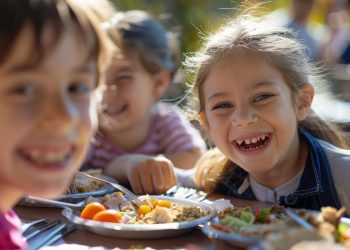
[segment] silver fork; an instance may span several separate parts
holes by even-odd
[[[75,185],[74,184],[73,182],[72,186],[71,184],[68,190],[68,194],[75,194],[79,193]]]
[[[119,184],[108,181],[94,176],[88,174],[83,172],[78,171],[77,174],[88,177],[89,178],[111,185],[111,186],[129,196],[133,202],[135,202],[137,206],[140,206],[144,204],[144,202],[139,199],[133,192],[123,186]]]

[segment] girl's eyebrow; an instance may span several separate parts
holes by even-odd
[[[11,74],[15,73],[26,72],[34,70],[38,68],[39,66],[39,64],[37,63],[21,63],[23,64],[18,64],[12,67],[11,67],[4,72],[6,74]]]
[[[72,70],[72,72],[79,73],[95,73],[96,69],[95,64],[91,62],[89,62],[85,64]]]
[[[275,85],[275,83],[271,81],[262,81],[264,82],[259,82],[254,85],[254,88],[264,87],[267,86],[271,86]]]
[[[118,73],[127,73],[132,72],[132,70],[130,66],[122,66],[116,70]]]
[[[7,74],[22,73],[29,72],[34,70],[38,70],[38,68],[40,72],[40,64],[36,63],[22,63],[24,64],[19,64],[15,66],[10,68],[3,73]],[[95,68],[93,63],[89,62],[72,69],[71,72],[80,73],[93,73],[95,72]],[[44,72],[46,71],[44,70],[43,70]]]
[[[271,81],[262,81],[264,82],[259,82],[253,85],[253,89],[256,89],[262,87],[267,87],[275,85],[275,83]],[[213,94],[208,97],[208,101],[212,100],[211,99],[223,96],[227,95],[226,94],[226,92],[218,92]]]

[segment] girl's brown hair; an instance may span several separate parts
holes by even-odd
[[[188,55],[185,64],[188,70],[195,75],[194,82],[191,89],[194,98],[198,97],[199,101],[199,112],[202,112],[204,108],[202,88],[203,83],[209,75],[212,68],[220,61],[235,55],[240,52],[257,54],[261,56],[282,73],[287,83],[291,90],[295,100],[300,93],[300,89],[306,84],[310,83],[326,86],[327,82],[321,69],[309,61],[305,54],[305,48],[294,38],[294,34],[290,30],[265,22],[262,18],[256,17],[246,12],[229,22],[217,32],[207,38],[206,42],[201,51],[192,55]],[[199,169],[197,172],[197,182],[200,186],[208,191],[212,191],[220,180],[229,170],[233,164],[222,157],[222,153],[217,152],[210,156],[204,156],[211,160],[201,159],[207,164],[198,164]],[[342,135],[340,130],[334,125],[321,119],[315,112],[311,111],[307,118],[298,125],[318,138],[329,142],[339,147],[348,148],[347,140]],[[205,179],[201,174],[206,171]]]
[[[172,57],[166,30],[157,20],[145,11],[137,10],[131,10],[124,12],[120,12],[115,15],[109,20],[104,23],[104,27],[114,43],[123,50],[121,52],[127,54],[136,52],[143,66],[149,73],[154,74],[158,73],[163,69],[167,69],[170,73],[174,68],[174,63]]]
[[[32,51],[32,57],[33,63],[40,63],[42,59],[58,42],[60,38],[70,27],[74,27],[78,33],[82,46],[85,46],[88,53],[87,60],[93,60],[97,62],[97,72],[101,73],[109,57],[109,51],[110,47],[108,41],[108,37],[99,26],[99,21],[89,8],[74,0],[2,0],[0,3],[0,66],[6,61],[19,34],[26,25],[30,25],[33,29],[35,39]],[[48,46],[43,40],[43,35],[45,28],[49,25],[52,31],[53,37]]]

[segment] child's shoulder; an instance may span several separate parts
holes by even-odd
[[[153,112],[154,110],[154,115],[163,116],[184,116],[185,112],[179,107],[176,105],[172,103],[166,102],[157,102],[154,106]]]
[[[326,153],[328,157],[342,157],[340,156],[350,157],[350,150],[346,149],[340,148],[328,142],[318,139],[319,142]]]
[[[330,164],[332,168],[339,168],[344,167],[349,168],[350,164],[350,150],[340,148],[328,142],[322,140],[318,140],[326,154]]]

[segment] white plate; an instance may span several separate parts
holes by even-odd
[[[62,213],[69,221],[77,225],[79,228],[87,230],[97,234],[119,238],[132,239],[151,239],[162,238],[180,235],[190,231],[197,227],[199,225],[203,225],[208,221],[216,216],[216,211],[211,205],[196,201],[164,196],[156,196],[150,195],[151,198],[157,199],[168,200],[175,203],[186,205],[191,205],[199,207],[208,212],[208,215],[191,221],[159,224],[122,224],[105,222],[101,222],[90,220],[86,220],[79,217],[79,211],[74,211],[69,208],[63,209]]]

